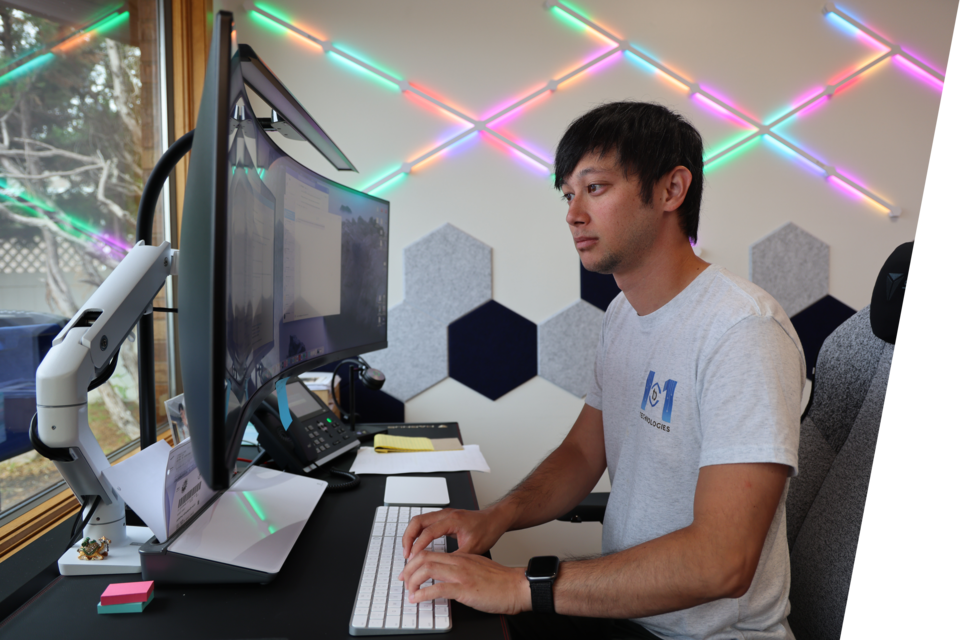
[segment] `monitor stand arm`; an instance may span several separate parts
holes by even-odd
[[[144,314],[152,311],[153,300],[170,274],[175,276],[178,254],[166,241],[158,246],[149,246],[139,241],[54,340],[52,347],[39,366],[36,373],[37,415],[30,428],[30,437],[36,451],[53,461],[66,482],[83,506],[82,517],[89,520],[82,535],[96,540],[102,536],[112,541],[109,555],[102,561],[78,561],[76,549],[69,549],[60,560],[61,574],[68,575],[91,573],[140,573],[138,547],[152,535],[146,527],[125,527],[125,504],[103,474],[110,465],[88,424],[87,393],[108,378],[122,343]]]

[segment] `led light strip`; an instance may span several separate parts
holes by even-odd
[[[832,4],[827,4],[823,10],[825,15],[834,14],[888,50],[867,63],[769,123],[760,122],[720,97],[682,76],[627,41],[622,39],[559,0],[545,0],[544,7],[549,10],[555,8],[611,42],[614,46],[559,78],[550,80],[542,87],[482,120],[474,118],[403,80],[379,69],[326,40],[321,39],[258,7],[248,0],[245,8],[297,34],[320,47],[324,53],[334,53],[404,91],[409,91],[470,125],[470,127],[372,183],[365,188],[364,192],[372,192],[402,175],[408,174],[417,166],[474,133],[486,132],[547,170],[553,171],[553,164],[491,128],[491,124],[547,92],[555,92],[561,84],[583,73],[619,52],[629,52],[674,83],[686,89],[689,95],[753,128],[752,133],[705,159],[704,164],[708,166],[759,137],[767,136],[822,171],[827,179],[841,188],[866,198],[887,210],[891,220],[899,217],[902,210],[779,134],[773,129],[822,99],[833,95],[841,87],[889,58],[898,56],[921,72],[942,83],[944,76],[904,50],[900,46],[884,38]]]

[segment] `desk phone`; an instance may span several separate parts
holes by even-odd
[[[273,391],[256,411],[250,422],[257,428],[259,443],[271,456],[281,470],[293,473],[305,474],[347,452],[359,447],[359,441],[355,433],[342,423],[323,401],[309,390],[299,378],[293,377],[286,383],[286,392],[291,422],[288,428],[284,429],[277,392]]]

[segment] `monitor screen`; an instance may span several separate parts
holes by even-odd
[[[386,341],[388,202],[340,185],[303,167],[279,149],[252,117],[241,121],[234,120],[229,142],[230,171],[227,254],[229,280],[226,323],[228,373],[233,384],[250,386],[248,393],[238,395],[237,401],[301,363],[310,361],[313,367],[333,355],[369,351]],[[253,113],[243,91],[231,107],[231,114]]]
[[[231,44],[232,16],[222,11],[215,17],[211,49],[194,139],[184,202],[178,275],[180,362],[185,394],[190,411],[191,437],[198,467],[208,485],[218,490],[229,485],[246,422],[265,396],[273,391],[276,380],[340,359],[386,347],[389,203],[332,181],[295,162],[272,141],[255,116],[249,100],[243,70],[255,71],[261,97],[269,93],[275,101],[295,100],[248,46],[235,52]],[[326,156],[338,150],[311,119],[311,135],[324,137]],[[309,113],[298,104],[272,105],[279,111]],[[304,153],[315,152],[306,143]]]

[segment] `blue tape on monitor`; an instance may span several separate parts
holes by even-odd
[[[278,380],[275,385],[277,393],[278,405],[281,421],[285,430],[288,430],[292,422],[292,417],[289,408],[286,386],[288,378],[283,378]]]

